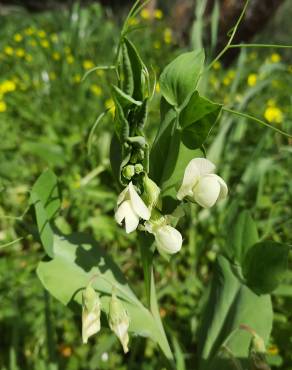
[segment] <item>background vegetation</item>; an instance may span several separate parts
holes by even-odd
[[[82,8],[76,3],[70,10],[54,11],[32,15],[18,9],[0,17],[0,137],[1,141],[0,162],[0,286],[1,298],[0,311],[0,369],[29,369],[163,369],[161,357],[152,343],[139,338],[132,340],[130,352],[125,358],[116,339],[110,332],[104,331],[88,345],[81,345],[80,318],[49,296],[42,287],[35,274],[36,265],[44,254],[40,244],[27,234],[34,231],[32,219],[22,217],[28,206],[29,190],[34,181],[45,168],[50,167],[58,174],[62,182],[63,195],[62,214],[57,220],[58,226],[64,233],[78,230],[90,232],[115,258],[129,278],[134,277],[136,291],[143,296],[143,282],[134,237],[117,228],[113,216],[117,191],[112,178],[108,160],[108,150],[112,129],[111,112],[97,129],[89,147],[88,138],[96,117],[106,108],[111,108],[110,91],[111,71],[95,71],[82,80],[85,73],[96,65],[107,64],[112,58],[119,32],[121,19],[96,3]],[[218,206],[216,211],[211,214],[194,206],[181,228],[188,231],[182,252],[168,263],[159,258],[157,273],[159,299],[163,306],[161,313],[177,355],[181,360],[181,369],[193,369],[196,353],[196,334],[207,284],[210,278],[216,254],[231,231],[233,217],[242,209],[249,209],[256,221],[262,238],[286,242],[291,238],[291,142],[273,131],[242,118],[224,113],[211,138],[212,145],[207,145],[208,157],[217,164],[230,189],[230,201]],[[228,68],[217,62],[205,79],[204,91],[207,96],[232,107],[251,113],[285,131],[291,132],[292,116],[292,55],[290,51],[280,52],[275,50],[250,49],[242,51],[238,59]],[[153,74],[159,75],[160,69],[183,49],[163,12],[158,8],[152,13],[146,9],[134,21],[138,31],[133,35],[147,64],[154,66]],[[292,370],[292,269],[286,280],[273,295],[275,313],[273,335],[268,350],[270,364],[276,368]],[[288,0],[261,35],[257,35],[257,41],[289,42],[291,34]],[[199,16],[197,7],[197,17],[190,31],[190,44],[184,48],[197,47],[205,41],[203,35],[209,31],[210,20]],[[159,115],[157,99],[153,99],[148,126],[149,138]],[[211,42],[207,46],[210,60],[214,53],[218,31],[214,10]],[[159,97],[159,84],[155,93]]]

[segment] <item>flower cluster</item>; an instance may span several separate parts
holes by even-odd
[[[145,175],[144,182],[144,191],[141,198],[132,182],[122,191],[117,200],[117,209],[115,215],[116,222],[121,225],[124,222],[126,232],[130,233],[137,229],[140,223],[144,223],[144,230],[154,235],[157,248],[160,254],[173,254],[178,252],[181,248],[183,240],[179,231],[169,224],[169,217],[161,215],[159,205],[160,189],[154,182]],[[226,198],[228,190],[226,184],[222,178],[215,174],[215,164],[204,158],[195,158],[190,161],[185,170],[183,179],[180,187],[177,193],[177,199],[181,201],[184,199],[191,202],[194,202],[205,208],[211,208],[218,200]]]

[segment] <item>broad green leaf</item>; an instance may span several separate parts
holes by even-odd
[[[251,248],[248,252],[243,263],[243,274],[246,279],[247,285],[258,294],[263,294],[270,293],[277,288],[280,283],[281,282],[288,267],[288,255],[290,250],[289,246],[271,241],[259,242]]]
[[[175,111],[167,101],[162,97],[160,106],[161,116],[161,122],[158,129],[154,142],[151,149],[150,156],[150,177],[159,185],[160,185],[164,167],[165,165],[165,161],[169,154],[171,142],[171,138],[176,124],[176,119],[177,115]]]
[[[60,207],[61,203],[61,199],[56,175],[50,170],[46,170],[37,180],[34,185],[31,191],[30,202],[35,208],[35,212],[38,229],[41,241],[46,252],[52,258],[54,254],[53,247],[53,233],[52,228],[50,222],[54,217],[57,213]]]
[[[243,368],[247,368],[248,355],[251,336],[247,331],[239,329],[239,325],[246,325],[253,329],[267,343],[272,327],[273,315],[270,295],[259,296],[239,281],[234,273],[235,265],[231,265],[229,261],[220,255],[216,264],[209,297],[199,333],[199,353],[200,363],[199,370],[216,370],[220,369],[229,370],[233,369],[234,364],[230,365],[230,357],[227,359],[222,356],[223,347],[228,348],[228,352],[233,355],[236,360],[240,362]]]
[[[162,73],[159,80],[162,94],[169,104],[178,108],[180,108],[187,104],[191,96],[195,91],[204,63],[204,50],[198,50],[182,54],[175,59],[169,64],[165,68]]]
[[[182,134],[182,139],[185,145],[191,149],[195,149],[199,147],[204,143],[213,127],[214,126],[221,111],[222,105],[214,103],[209,100],[205,98],[200,96],[196,90],[192,96],[187,104],[181,112],[179,118],[180,125],[183,129]]]
[[[233,218],[230,222],[232,225],[229,225],[228,230],[228,243],[227,241],[228,247],[226,251],[229,257],[236,260],[242,265],[246,254],[253,245],[259,241],[258,231],[256,225],[251,216],[249,211],[243,210],[238,216],[235,220]]]
[[[64,304],[81,311],[82,290],[87,286],[88,282],[92,279],[92,286],[100,293],[102,309],[107,315],[109,310],[109,303],[112,291],[112,287],[115,286],[117,295],[122,300],[127,310],[131,320],[129,331],[135,334],[150,338],[159,345],[166,356],[170,359],[172,355],[165,336],[155,318],[150,311],[146,309],[138,299],[129,286],[127,281],[118,267],[112,260],[93,239],[82,234],[74,234],[64,237],[65,236],[54,235],[54,248],[55,256],[53,260],[40,262],[37,271],[38,276],[45,288],[56,298]]]
[[[31,193],[35,195],[42,203],[46,213],[49,220],[55,216],[59,209],[61,205],[61,198],[57,178],[53,171],[49,169],[42,173],[36,181],[32,188]]]

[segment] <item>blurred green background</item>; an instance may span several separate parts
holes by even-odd
[[[80,230],[90,233],[114,256],[140,296],[143,296],[143,277],[134,235],[127,235],[115,223],[113,216],[117,191],[110,170],[108,152],[113,126],[112,111],[94,132],[90,155],[88,151],[88,137],[95,120],[104,109],[113,107],[110,95],[111,71],[96,70],[82,80],[85,73],[97,65],[110,64],[113,59],[123,18],[128,6],[110,8],[97,3],[85,4],[71,3],[67,7],[55,8],[33,14],[19,6],[0,5],[0,278],[0,370],[85,369],[163,369],[163,362],[157,349],[151,342],[138,338],[132,340],[130,354],[124,356],[116,339],[109,330],[104,330],[87,345],[81,345],[80,319],[45,292],[35,273],[37,263],[44,255],[42,248],[30,235],[33,225],[22,216],[27,209],[30,187],[41,172],[50,166],[60,178],[63,196],[62,214],[56,222],[63,233]],[[157,256],[158,295],[168,334],[178,356],[183,356],[187,369],[194,370],[196,357],[196,333],[203,303],[203,293],[212,273],[212,265],[229,232],[234,217],[242,209],[250,209],[257,223],[261,237],[284,242],[291,240],[292,217],[291,140],[251,121],[225,113],[206,144],[207,156],[219,166],[220,174],[230,186],[229,201],[220,205],[211,213],[193,206],[180,228],[185,238],[183,250],[168,263]],[[292,116],[292,52],[273,49],[248,49],[224,61],[227,66],[218,62],[206,76],[202,89],[209,98],[258,117],[291,134]],[[146,8],[132,22],[137,31],[132,36],[154,78],[169,61],[186,49],[205,46],[209,61],[215,56],[220,34],[220,9],[213,5],[207,13],[207,1],[197,1],[192,8],[190,26],[182,33],[174,22],[171,1]],[[275,369],[292,370],[292,268],[286,280],[273,295],[275,313],[273,334],[268,349],[269,362]],[[282,1],[276,12],[271,12],[266,26],[258,29],[254,36],[256,42],[290,44],[292,37],[291,19],[292,13],[291,0]],[[147,133],[150,139],[159,121],[159,84],[151,105]]]

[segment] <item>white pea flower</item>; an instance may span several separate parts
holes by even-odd
[[[196,202],[204,208],[211,208],[218,200],[226,198],[228,191],[227,186],[223,179],[214,173],[215,169],[215,164],[204,158],[195,158],[190,161],[185,170],[182,184],[177,194],[177,198],[181,200],[186,197],[189,201]]]
[[[149,210],[145,204],[136,191],[131,181],[129,184],[120,194],[117,201],[118,208],[115,214],[115,218],[118,224],[122,224],[123,220],[125,220],[125,228],[127,233],[130,233],[136,229],[139,223],[139,217],[145,220],[149,220],[151,215]]]
[[[168,254],[174,254],[180,251],[182,244],[182,236],[178,230],[173,227],[169,225],[165,225],[160,227],[156,230],[154,234],[156,243],[157,243],[157,247],[158,251],[167,253]]]
[[[157,223],[151,221],[146,223],[145,227],[148,232],[154,235],[158,251],[161,253],[174,254],[179,252],[182,246],[182,235],[178,230],[162,221]]]

